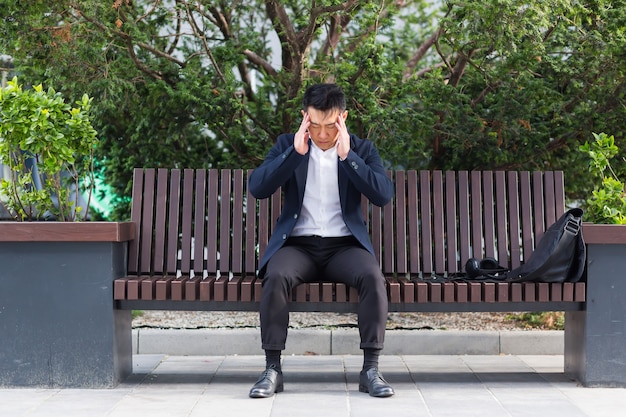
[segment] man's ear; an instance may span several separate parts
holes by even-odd
[[[347,119],[348,115],[348,111],[346,110],[341,114],[343,115],[341,115],[344,121]]]

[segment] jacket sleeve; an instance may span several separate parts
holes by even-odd
[[[293,146],[293,134],[285,134],[278,137],[276,143],[267,154],[263,163],[252,172],[249,179],[249,191],[255,198],[259,199],[268,198],[289,179],[294,170],[304,161],[306,156],[296,152]]]
[[[378,152],[371,142],[367,140],[355,139],[354,145],[351,149],[346,159],[340,163],[340,167],[344,170],[350,180],[357,190],[367,197],[374,204],[381,207],[389,203],[393,195],[393,184],[386,172],[383,166],[382,160]]]

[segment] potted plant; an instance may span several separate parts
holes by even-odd
[[[135,229],[131,222],[87,221],[90,196],[93,190],[93,159],[98,136],[91,123],[89,114],[91,99],[86,94],[73,106],[66,103],[61,94],[50,88],[46,90],[40,85],[24,90],[15,77],[0,93],[0,161],[10,172],[0,183],[1,202],[14,217],[12,221],[0,221],[0,302],[1,310],[0,331],[3,341],[0,345],[0,386],[91,387],[112,386],[131,371],[130,311],[115,311],[113,301],[113,280],[126,274],[126,243],[134,237]],[[83,194],[87,195],[85,204],[79,199]]]

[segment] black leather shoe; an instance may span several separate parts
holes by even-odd
[[[394,390],[384,379],[378,368],[370,368],[364,374],[363,370],[360,374],[359,392],[369,393],[370,396],[377,397],[389,397],[394,395]]]
[[[282,372],[278,371],[274,368],[267,368],[262,374],[251,389],[249,395],[252,398],[267,398],[272,396],[276,393],[282,392],[284,388],[283,385],[283,377]]]

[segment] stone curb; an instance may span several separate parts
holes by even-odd
[[[564,351],[564,331],[459,331],[437,330],[388,330],[386,336],[384,354],[395,355],[562,355]],[[192,356],[197,355],[258,355],[262,354],[259,328],[232,329],[162,329],[140,328],[132,331],[133,354],[159,354]],[[339,355],[360,354],[358,329],[290,329],[285,354],[306,355]]]

